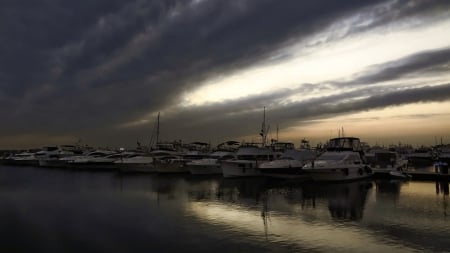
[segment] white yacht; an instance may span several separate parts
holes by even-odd
[[[67,162],[66,167],[73,169],[100,170],[111,170],[116,168],[114,162],[124,156],[123,154],[112,151],[106,150],[96,150],[85,155],[79,156],[70,157]]]
[[[450,163],[450,144],[444,145],[440,144],[436,149],[436,160],[443,162]]]
[[[160,173],[181,173],[188,172],[187,168],[185,168],[185,163],[183,159],[183,152],[181,152],[178,143],[159,143],[156,145],[156,149],[150,152],[150,156],[153,156],[154,171]]]
[[[23,152],[21,153],[15,154],[9,157],[7,163],[7,164],[23,166],[38,166],[39,164],[39,160],[36,158],[35,153],[29,152]]]
[[[222,163],[222,172],[224,177],[245,177],[262,176],[261,172],[258,168],[261,163],[268,161],[273,160],[279,157],[280,153],[274,152],[268,148],[263,146],[259,146],[255,144],[243,144],[236,153],[236,158],[228,160],[224,160]]]
[[[433,153],[431,148],[422,146],[421,147],[414,149],[412,153],[407,154],[407,156],[409,164],[415,167],[419,167],[430,166],[433,164]]]
[[[406,172],[407,167],[408,163],[408,160],[402,158],[395,152],[383,149],[373,149],[368,152],[364,154],[367,162],[371,167],[375,177],[390,178],[404,178],[406,179],[410,177]]]
[[[159,159],[159,161],[157,164],[156,169],[158,173],[189,173],[189,169],[187,164],[193,161],[198,160],[205,158],[209,154],[207,154],[202,151],[192,150],[193,151],[188,151],[184,153],[180,153],[175,155],[175,156],[163,159]]]
[[[120,172],[144,172],[142,173],[149,172],[156,172],[155,163],[155,157],[151,154],[135,154],[125,158],[114,161],[114,163]]]
[[[264,111],[262,125],[260,133],[261,139],[261,144],[252,143],[242,144],[238,149],[236,153],[236,158],[228,160],[224,160],[222,163],[222,172],[223,176],[227,178],[234,177],[249,177],[262,176],[261,172],[258,168],[261,163],[266,161],[270,161],[278,158],[281,154],[281,152],[272,150],[273,149],[266,146],[267,135],[268,127],[265,126],[265,106]]]
[[[303,168],[306,163],[310,162],[316,158],[316,151],[309,149],[288,149],[283,153],[279,159],[271,161],[264,162],[259,165],[259,169],[264,176],[276,178],[289,179],[302,179],[306,180],[310,179],[308,174],[304,173]]]
[[[66,166],[67,160],[61,158],[73,157],[73,156],[82,154],[81,150],[72,145],[63,145],[59,146],[53,146],[45,147],[40,151],[35,154],[39,161],[39,166],[44,167],[55,167],[62,168]]]
[[[303,169],[305,172],[309,174],[314,181],[343,181],[360,179],[370,177],[373,175],[372,169],[366,163],[361,147],[359,138],[351,137],[341,137],[337,138],[334,138],[329,141],[326,151],[319,156],[313,161],[305,165]]]
[[[211,154],[208,157],[196,160],[192,160],[191,162],[186,163],[187,166],[191,174],[195,175],[216,174],[222,174],[222,166],[221,168],[222,161],[234,158],[235,157],[234,152],[226,151],[216,151]]]

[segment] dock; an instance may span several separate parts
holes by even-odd
[[[416,180],[435,181],[446,181],[450,180],[450,174],[446,174],[438,172],[424,171],[407,171],[406,173],[409,175],[411,175],[411,180]]]

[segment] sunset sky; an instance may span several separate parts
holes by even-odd
[[[203,141],[215,144],[228,140],[258,141],[265,106],[270,138],[275,138],[278,126],[279,140],[298,142],[303,138],[309,139],[313,145],[338,135],[338,129],[345,128],[345,134],[355,136],[372,144],[396,144],[400,142],[415,145],[429,145],[442,141],[450,144],[450,0],[404,0],[390,1],[356,0],[335,1],[327,0],[241,0],[237,1],[209,0],[99,0],[83,1],[61,0],[33,1],[18,0],[0,2],[0,148],[29,148],[58,144],[73,144],[79,140],[93,146],[135,147],[137,140],[144,144],[150,141],[159,111],[161,140]]]

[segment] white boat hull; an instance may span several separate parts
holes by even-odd
[[[41,159],[43,160],[39,160],[39,165],[40,167],[57,168],[62,168],[66,167],[67,163],[67,160],[53,159]]]
[[[116,165],[119,171],[124,173],[131,172],[145,173],[156,172],[155,165],[155,161],[153,157],[147,156],[136,156],[130,158],[120,159],[114,162]]]
[[[310,178],[303,170],[304,163],[300,161],[294,160],[280,160],[268,161],[269,162],[262,163],[259,167],[260,172],[265,176],[274,178],[287,179],[309,180]]]

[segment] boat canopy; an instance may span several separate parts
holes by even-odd
[[[360,140],[359,138],[353,137],[338,137],[340,138],[336,138],[330,139],[327,145],[327,150],[330,151],[362,151]]]

